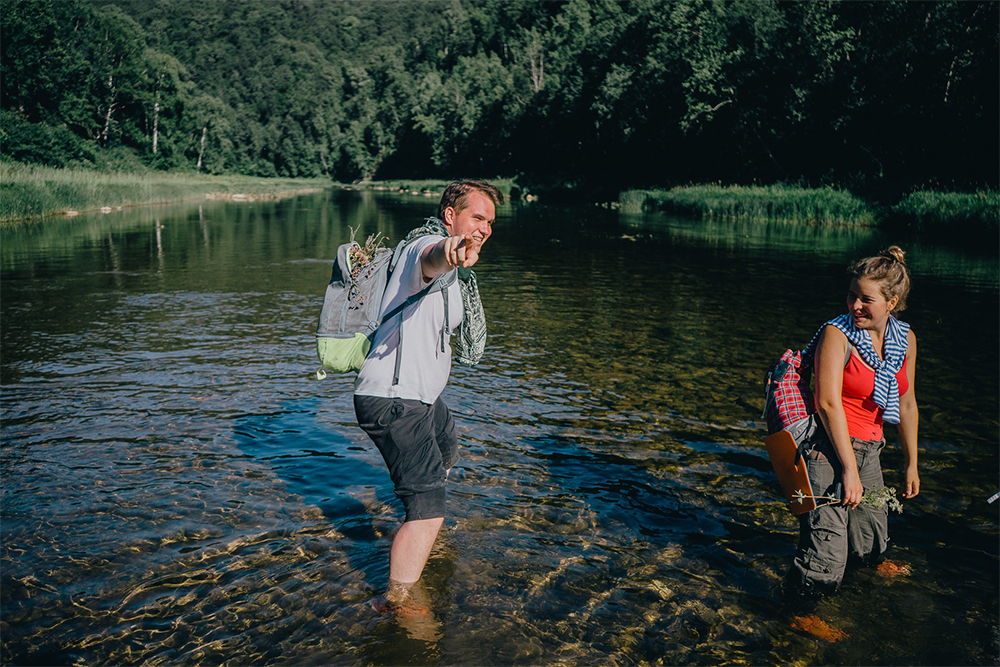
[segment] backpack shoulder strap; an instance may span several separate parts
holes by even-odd
[[[385,315],[382,320],[383,324],[402,312],[406,308],[434,291],[441,291],[444,297],[445,316],[441,336],[442,352],[446,343],[448,332],[448,288],[457,281],[457,271],[453,270],[438,277],[418,293],[412,295]],[[403,322],[399,324],[399,340],[396,350],[396,358],[392,386],[398,385],[402,358],[401,354],[403,333]]]
[[[440,276],[433,281],[420,291],[410,296],[403,302],[384,315],[382,321],[383,323],[401,312],[407,307],[418,301],[426,295],[436,291],[444,291],[457,281],[457,271],[452,270]]]
[[[403,247],[408,243],[405,241],[401,241],[396,247],[393,252],[392,258],[389,265],[389,274],[393,271],[398,261],[401,254]]]

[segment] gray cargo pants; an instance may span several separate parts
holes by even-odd
[[[887,510],[862,505],[850,510],[838,503],[823,506],[805,514],[799,515],[800,531],[798,550],[787,578],[789,586],[795,593],[820,594],[835,592],[840,586],[848,560],[858,560],[861,564],[872,565],[880,561],[888,545]],[[831,495],[841,476],[841,465],[828,440],[824,437],[819,444],[806,454],[808,474],[814,495]],[[865,491],[876,490],[884,486],[879,454],[886,443],[884,439],[876,441],[864,441],[852,438],[859,475]]]

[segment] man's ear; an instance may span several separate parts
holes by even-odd
[[[443,222],[448,229],[450,230],[455,218],[456,214],[454,208],[449,206],[445,209],[444,214],[444,218]]]

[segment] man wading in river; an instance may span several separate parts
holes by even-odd
[[[407,515],[391,546],[388,600],[394,604],[403,601],[420,577],[443,521],[448,471],[460,459],[453,417],[440,397],[449,377],[452,353],[448,338],[456,331],[456,358],[466,366],[479,362],[485,343],[485,319],[472,266],[477,262],[495,219],[495,207],[503,203],[503,195],[492,184],[469,180],[450,183],[439,204],[438,218],[429,218],[403,240],[403,250],[389,278],[382,304],[383,315],[442,276],[452,284],[441,291],[432,291],[377,328],[371,349],[356,380],[354,402],[358,422],[380,450]],[[451,280],[450,272],[456,272],[458,280]]]

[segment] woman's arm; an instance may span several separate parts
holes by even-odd
[[[842,465],[844,494],[842,504],[852,508],[857,507],[864,492],[859,474],[842,402],[844,360],[848,353],[850,344],[843,332],[832,326],[826,326],[820,336],[815,358],[816,378],[816,405],[817,411]]]
[[[918,453],[917,448],[918,423],[919,419],[917,404],[915,398],[915,371],[917,348],[915,335],[911,329],[908,334],[908,347],[906,360],[908,384],[907,392],[899,400],[900,421],[898,425],[898,432],[903,453],[905,470],[905,486],[902,496],[906,498],[912,498],[919,494],[920,483],[917,466]]]

